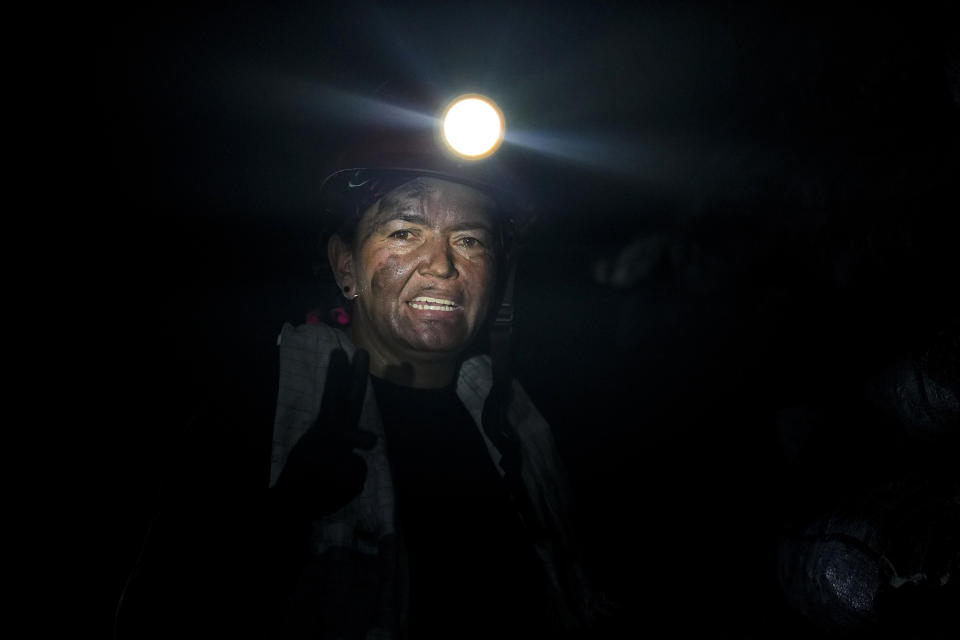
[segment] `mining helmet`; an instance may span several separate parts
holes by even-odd
[[[347,131],[337,161],[321,185],[322,227],[326,233],[334,232],[360,217],[366,209],[389,191],[419,176],[433,177],[465,184],[486,193],[495,202],[504,235],[504,247],[508,250],[516,235],[524,230],[533,219],[532,209],[519,176],[519,167],[501,147],[506,129],[505,116],[492,99],[480,93],[444,93],[433,87],[419,87],[397,90],[388,89],[378,91],[376,106],[358,126]]]

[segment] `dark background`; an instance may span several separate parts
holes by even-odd
[[[951,2],[887,3],[884,8],[839,3],[615,2],[584,3],[149,3],[96,13],[94,119],[97,155],[80,168],[95,199],[84,229],[96,238],[84,251],[97,272],[95,325],[106,345],[109,382],[121,400],[108,430],[107,496],[112,597],[117,596],[135,558],[164,477],[177,474],[178,452],[202,437],[184,426],[197,403],[238,376],[243,367],[269,361],[282,322],[298,323],[322,299],[312,274],[319,184],[332,157],[336,133],[364,110],[380,83],[415,78],[475,88],[497,99],[509,123],[507,145],[523,155],[540,216],[522,259],[515,350],[515,373],[553,426],[581,505],[583,529],[601,584],[625,606],[633,630],[664,621],[680,629],[702,625],[735,637],[814,634],[783,602],[776,583],[774,546],[779,527],[892,470],[929,464],[928,452],[891,446],[862,390],[883,368],[957,322],[955,221],[960,91],[956,12]],[[776,418],[784,408],[813,406],[838,420],[822,456],[799,466]]]

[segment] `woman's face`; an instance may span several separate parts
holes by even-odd
[[[471,343],[488,314],[494,292],[497,265],[496,236],[493,202],[481,192],[465,185],[433,178],[418,178],[393,190],[364,212],[352,246],[347,252],[349,278],[341,278],[341,284],[349,284],[358,295],[353,312],[353,333],[359,345],[394,362],[414,362],[455,357]]]

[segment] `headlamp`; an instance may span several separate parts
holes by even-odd
[[[366,119],[354,130],[344,131],[339,157],[319,188],[324,210],[324,229],[336,230],[347,218],[363,211],[392,189],[418,176],[429,176],[461,183],[479,189],[493,198],[501,215],[517,228],[524,226],[532,214],[524,193],[521,175],[509,153],[498,153],[505,134],[505,118],[497,105],[487,97],[476,93],[466,93],[446,102],[436,102],[437,90],[390,93],[383,103],[385,116]]]
[[[500,145],[504,137],[505,125],[502,112],[490,99],[478,94],[465,94],[454,99],[446,108],[441,119],[441,128],[442,138],[449,149],[459,157],[472,160],[485,158],[493,154]]]

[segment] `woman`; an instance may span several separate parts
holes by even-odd
[[[489,356],[471,355],[491,317],[504,276],[505,230],[495,193],[451,175],[412,171],[352,173],[349,184],[364,186],[326,245],[331,269],[349,308],[350,323],[344,330],[321,324],[284,327],[280,340],[281,377],[274,441],[271,484],[289,505],[313,505],[308,558],[284,607],[284,630],[328,637],[485,637],[504,636],[558,637],[586,624],[592,599],[581,576],[568,520],[566,479],[548,426],[515,382],[506,414],[510,437],[500,439],[490,427],[489,400],[493,379]]]

